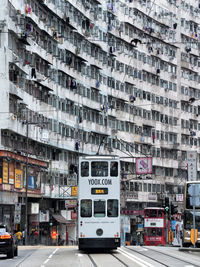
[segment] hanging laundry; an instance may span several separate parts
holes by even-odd
[[[36,70],[37,69],[33,68],[31,70],[31,78],[35,78],[36,80]]]
[[[174,23],[173,25],[173,29],[176,29],[177,27],[177,23]]]
[[[98,89],[100,85],[99,81],[97,81],[96,86]]]

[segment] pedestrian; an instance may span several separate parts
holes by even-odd
[[[17,242],[20,246],[21,245],[22,233],[19,229],[18,233],[17,231],[16,234],[15,234],[17,238]]]
[[[34,236],[35,244],[36,246],[38,242],[38,233],[37,228],[34,232]]]

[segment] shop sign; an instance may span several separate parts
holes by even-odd
[[[14,215],[14,224],[20,224],[21,219],[21,215],[17,213],[15,214]]]
[[[35,187],[35,176],[28,176],[28,188],[30,189],[34,189]]]
[[[143,224],[138,224],[138,230],[143,230]]]
[[[40,210],[39,217],[39,222],[49,222],[49,210],[43,211]]]
[[[9,184],[8,183],[8,162],[4,161],[3,164],[3,183]]]
[[[71,211],[71,218],[72,220],[76,220],[77,218],[77,212]]]
[[[72,196],[77,196],[77,186],[73,186],[72,189]]]
[[[75,199],[67,199],[69,200],[65,200],[65,207],[68,208],[75,208],[77,205],[77,200]]]
[[[179,202],[183,202],[183,194],[176,194],[176,201]]]
[[[144,215],[144,210],[125,210],[121,211],[121,214],[132,215],[139,216],[140,215]]]
[[[152,158],[150,157],[142,157],[140,158],[136,158],[136,174],[151,174],[152,172]]]
[[[14,164],[15,163],[11,162],[9,164],[9,184],[12,184],[13,186],[14,182]]]
[[[3,174],[3,162],[0,158],[0,184],[2,184],[2,182],[3,178],[2,180]]]
[[[187,156],[188,172],[188,180],[191,181],[196,181],[197,179],[197,152],[195,151],[187,151]]]
[[[157,194],[148,194],[148,200],[157,200]]]
[[[31,203],[31,214],[39,214],[39,203]]]
[[[15,188],[22,188],[22,177],[23,173],[21,169],[15,169]]]

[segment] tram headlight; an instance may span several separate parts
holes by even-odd
[[[102,236],[103,234],[103,230],[100,228],[99,227],[96,231],[96,233],[98,236]]]

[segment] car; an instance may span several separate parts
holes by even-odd
[[[4,225],[0,225],[0,254],[6,254],[8,258],[13,258],[14,256],[18,256],[18,247],[17,240],[16,236],[12,234],[8,231],[6,226]]]

